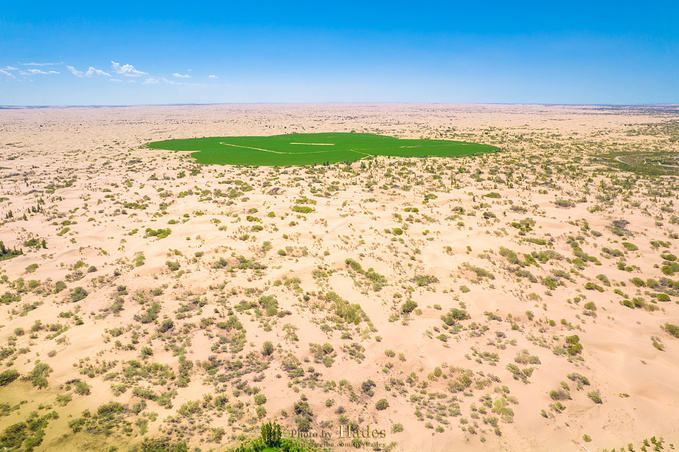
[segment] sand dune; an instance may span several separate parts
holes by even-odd
[[[340,425],[385,429],[381,450],[407,451],[494,450],[566,451],[641,448],[644,440],[663,438],[663,451],[679,440],[675,419],[679,413],[679,340],[662,327],[679,324],[679,277],[674,274],[679,230],[674,169],[643,166],[622,167],[615,158],[621,151],[656,156],[678,151],[677,111],[671,107],[626,107],[521,105],[248,105],[0,110],[0,242],[23,251],[23,255],[1,261],[0,373],[15,369],[24,377],[0,387],[0,429],[56,411],[59,418],[48,418],[39,450],[131,450],[150,438],[167,437],[204,450],[224,450],[258,434],[259,424],[272,419],[291,431],[304,424],[294,404],[306,400],[311,410],[309,432],[329,432],[336,445]],[[380,158],[313,168],[264,168],[197,165],[187,154],[143,149],[147,141],[206,136],[267,135],[297,132],[348,132],[352,130],[408,138],[455,139],[497,145],[503,152],[473,157],[412,159]],[[38,360],[51,368],[42,389],[34,374]],[[100,411],[112,401],[122,404],[109,420]],[[312,213],[295,213],[291,207],[304,198]]]

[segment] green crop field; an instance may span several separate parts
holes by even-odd
[[[178,151],[195,151],[190,155],[202,164],[215,164],[265,166],[283,166],[325,164],[347,161],[353,161],[372,156],[418,157],[432,156],[439,157],[457,156],[496,151],[499,149],[490,145],[444,140],[414,139],[401,139],[381,135],[358,133],[318,133],[314,134],[292,134],[258,137],[252,136],[230,137],[210,137],[161,141],[148,143],[148,148]]]

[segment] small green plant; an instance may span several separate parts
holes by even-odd
[[[679,338],[679,326],[673,324],[667,323],[666,322],[664,326],[663,327],[664,330],[671,335],[677,338]]]
[[[594,391],[587,393],[587,397],[589,397],[593,402],[597,404],[601,404],[603,403],[599,393],[600,392]]]
[[[415,310],[416,309],[418,305],[415,301],[411,300],[406,300],[401,307],[401,312],[404,314],[408,314]]]
[[[376,405],[376,409],[382,411],[382,410],[386,410],[389,406],[389,404],[387,400],[383,398],[377,401],[375,407]]]
[[[88,292],[82,287],[78,286],[79,287],[74,288],[71,293],[70,296],[72,302],[77,302],[87,297],[88,296]]]
[[[274,448],[280,446],[281,440],[281,426],[275,422],[273,423],[269,422],[261,427],[261,438],[266,446],[270,448]]]
[[[20,375],[19,372],[14,369],[10,369],[0,373],[0,387],[5,386],[19,378]]]
[[[155,238],[161,239],[165,238],[171,234],[171,230],[170,228],[162,229],[155,230],[151,228],[148,228],[145,230],[146,236],[157,237]]]
[[[265,341],[263,345],[262,352],[263,356],[270,356],[272,355],[274,351],[274,347],[272,342],[270,341]]]

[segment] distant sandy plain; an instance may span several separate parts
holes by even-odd
[[[309,433],[329,435],[335,451],[353,449],[338,445],[340,426],[384,431],[379,449],[399,451],[501,450],[512,451],[567,451],[654,447],[651,438],[666,450],[679,441],[679,341],[664,325],[679,324],[679,293],[674,291],[672,265],[678,250],[677,179],[670,168],[665,176],[629,171],[614,162],[621,153],[677,153],[679,109],[671,107],[391,104],[324,104],[0,109],[0,241],[24,254],[0,262],[0,372],[15,368],[21,377],[0,388],[0,429],[52,412],[37,450],[133,450],[146,438],[168,437],[205,450],[223,450],[259,433],[261,423],[274,419],[290,431],[307,421]],[[312,168],[199,166],[185,153],[143,149],[145,142],[176,138],[352,131],[412,138],[452,139],[497,145],[503,152],[472,157],[404,159],[386,157]],[[306,400],[310,409],[296,422],[295,403]],[[99,407],[118,401],[109,419]],[[312,208],[311,214],[292,211],[300,205]]]

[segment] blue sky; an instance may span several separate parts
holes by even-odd
[[[224,1],[220,2],[162,2],[126,1],[4,2],[0,10],[0,105],[110,105],[199,103],[300,102],[443,102],[636,104],[643,103],[679,103],[679,1],[572,1],[568,2],[432,1],[409,2],[349,0],[328,5],[321,2]]]

